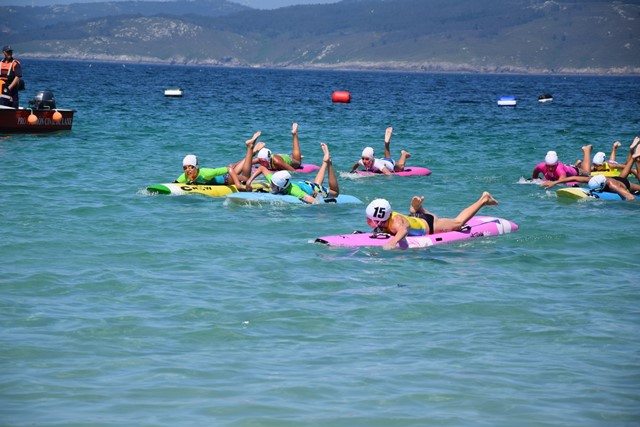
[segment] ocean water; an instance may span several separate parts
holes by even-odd
[[[55,134],[10,136],[0,139],[0,425],[7,426],[427,426],[636,426],[640,424],[640,249],[639,202],[563,202],[552,192],[524,181],[548,150],[557,150],[561,161],[571,163],[581,157],[583,144],[608,154],[614,141],[622,141],[617,160],[623,161],[633,137],[640,134],[640,79],[629,77],[499,76],[208,68],[23,60],[27,90],[20,95],[23,107],[38,90],[52,89],[59,107],[76,109],[73,131]],[[426,195],[425,206],[440,216],[453,216],[488,190],[501,203],[480,213],[510,219],[521,227],[516,233],[420,250],[336,249],[313,243],[315,237],[367,229],[363,205],[300,206],[272,205],[246,207],[228,204],[224,198],[151,196],[145,186],[174,180],[181,172],[182,156],[195,152],[203,166],[224,166],[244,156],[244,142],[257,130],[273,152],[291,152],[291,123],[297,122],[305,162],[321,162],[320,141],[329,144],[343,192],[363,199],[388,198],[395,210],[406,212],[412,195]],[[413,155],[407,164],[428,167],[434,172],[428,177],[353,177],[346,173],[368,144],[381,154],[386,126],[394,126],[391,148],[395,158],[403,148]],[[332,104],[334,90],[349,90],[351,104]],[[186,90],[183,99],[164,98],[163,89],[178,86]],[[497,107],[501,95],[518,96],[517,108]],[[545,104],[536,102],[541,93],[552,93],[555,101]]]

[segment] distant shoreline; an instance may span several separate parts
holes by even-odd
[[[36,55],[24,54],[17,59],[38,60],[50,60],[76,62],[120,63],[146,65],[168,65],[192,67],[208,67],[252,69],[342,71],[427,73],[442,74],[477,74],[500,75],[595,76],[607,76],[636,77],[640,76],[640,68],[629,67],[601,68],[596,67],[583,69],[564,68],[550,69],[540,69],[506,66],[480,67],[464,64],[438,63],[413,63],[396,61],[382,62],[370,62],[358,61],[329,64],[273,64],[269,63],[257,64],[248,64],[232,60],[223,62],[214,60],[206,61],[189,61],[172,59],[162,60],[155,58],[140,58],[123,55],[119,56],[100,55],[93,57],[82,57],[54,55]]]

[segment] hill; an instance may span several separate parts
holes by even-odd
[[[172,2],[112,2],[43,7],[0,7],[4,25],[4,39],[12,43],[18,57],[104,60],[201,65],[319,68],[393,69],[466,72],[640,74],[640,0],[603,1],[599,0],[484,0],[346,0],[333,4],[289,7],[273,10],[255,10],[222,0],[183,0]]]

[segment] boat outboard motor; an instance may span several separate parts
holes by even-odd
[[[8,86],[4,81],[0,80],[0,105],[3,106],[12,107],[11,93],[10,92],[8,88]]]
[[[48,90],[42,90],[44,91],[39,91],[33,99],[29,101],[29,105],[36,109],[49,109],[51,110],[56,108],[56,104],[54,95],[52,91]]]

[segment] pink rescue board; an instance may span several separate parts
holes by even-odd
[[[318,171],[320,168],[320,166],[313,164],[306,164],[302,163],[300,168],[297,169],[293,172],[298,173],[309,173]],[[277,172],[274,170],[270,171],[273,172]]]
[[[404,248],[422,248],[440,244],[449,243],[461,240],[500,235],[518,231],[518,225],[510,221],[501,218],[486,216],[475,216],[467,222],[466,226],[460,230],[422,236],[409,236],[398,243],[397,247]],[[318,237],[315,241],[317,243],[322,243],[329,246],[352,247],[375,246],[383,246],[388,242],[391,236],[387,234],[381,234],[375,235],[370,232],[356,232],[349,234]]]
[[[404,171],[398,172],[393,172],[392,175],[405,176],[428,176],[433,172],[429,169],[424,167],[412,166],[409,167],[405,167]],[[357,170],[355,173],[362,175],[385,175],[380,172],[374,172],[361,170]]]

